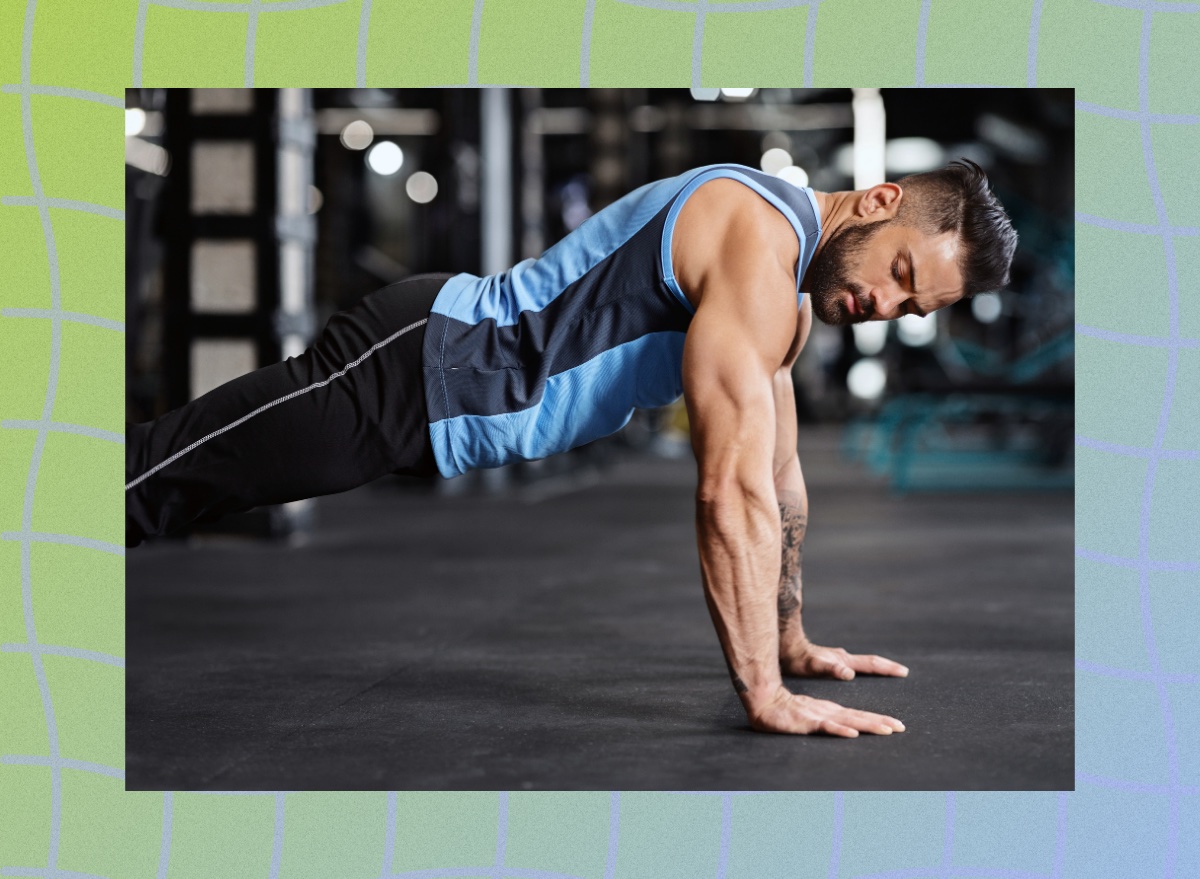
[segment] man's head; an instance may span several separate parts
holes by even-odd
[[[941,170],[918,174],[851,194],[843,207],[849,214],[844,225],[832,234],[812,260],[805,277],[815,316],[827,324],[846,325],[872,319],[891,320],[910,313],[925,314],[980,292],[1000,289],[1009,282],[1009,270],[1018,239],[1005,210],[988,187],[987,177],[977,164],[961,158]]]

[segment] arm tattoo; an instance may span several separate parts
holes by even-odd
[[[735,691],[739,695],[748,691],[748,687],[734,670],[727,657],[726,658],[726,662]]]
[[[779,630],[782,634],[794,620],[798,623],[802,607],[801,586],[801,564],[803,544],[806,530],[807,517],[799,496],[791,492],[781,492],[779,498],[782,535],[782,558],[778,597]]]

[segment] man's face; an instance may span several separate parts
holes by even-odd
[[[960,299],[962,290],[962,276],[957,264],[959,240],[953,232],[930,237],[914,227],[901,224],[891,219],[847,226],[833,235],[811,262],[805,277],[805,291],[811,295],[813,312],[823,323],[842,326],[872,320],[892,320],[911,313],[924,315]]]

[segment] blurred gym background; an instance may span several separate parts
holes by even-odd
[[[981,295],[931,316],[838,329],[817,323],[796,366],[797,412],[804,425],[838,425],[841,453],[900,492],[931,490],[1071,489],[1073,478],[1073,102],[1071,90],[983,89],[492,89],[140,89],[126,93],[128,421],[146,421],[241,373],[302,351],[331,314],[373,290],[411,274],[435,271],[494,273],[538,254],[600,209],[641,184],[711,162],[745,163],[822,191],[858,189],[968,157],[983,166],[1022,238],[1009,290]],[[687,456],[686,414],[681,400],[662,410],[640,411],[620,434],[552,459],[472,474],[431,487],[437,492],[500,491],[546,479],[595,474],[623,456]],[[278,535],[302,532],[312,523],[313,501],[243,515],[207,529]]]
[[[1021,234],[1011,289],[957,304],[930,317],[836,329],[817,323],[795,369],[800,451],[812,514],[804,549],[804,629],[815,642],[889,656],[913,669],[910,679],[789,680],[797,691],[902,718],[910,733],[838,748],[818,739],[749,735],[702,598],[693,524],[695,473],[683,403],[638,413],[620,434],[555,457],[445,480],[385,477],[354,491],[257,510],[141,547],[126,558],[127,787],[157,789],[1069,789],[1073,783],[1073,93],[1069,90],[886,90],[872,89],[488,90],[139,90],[127,92],[127,418],[146,421],[241,373],[302,351],[331,314],[381,286],[421,271],[493,273],[540,252],[637,185],[713,162],[745,163],[826,192],[861,188],[967,156],[983,166]]]

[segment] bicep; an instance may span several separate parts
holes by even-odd
[[[789,362],[776,372],[773,385],[776,420],[776,439],[773,468],[777,485],[799,483],[801,492],[803,488],[802,478],[799,474],[797,413],[793,374],[794,358],[789,358]],[[797,356],[807,342],[812,321],[810,296],[805,296],[799,315]]]
[[[696,457],[702,485],[723,484],[733,480],[743,481],[754,473],[770,467],[774,429],[774,407],[769,370],[752,357],[738,356],[739,351],[750,339],[711,320],[702,320],[699,311],[689,331],[684,350],[684,396],[689,418],[692,444]]]
[[[794,305],[788,312],[786,278],[781,295],[776,285],[734,291],[709,289],[694,316],[685,341],[683,363],[684,395],[692,431],[692,442],[703,483],[771,479],[777,419],[773,379],[787,353],[794,330]]]

